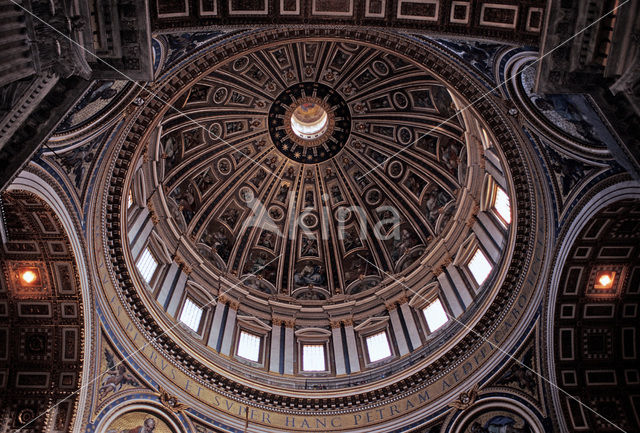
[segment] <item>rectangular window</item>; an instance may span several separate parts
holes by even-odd
[[[237,351],[237,355],[241,357],[255,362],[259,362],[260,352],[261,338],[258,336],[241,330]]]
[[[380,332],[380,333],[370,336],[366,338],[367,347],[370,361],[375,362],[387,358],[391,356],[391,352],[386,332]]]
[[[187,297],[185,300],[179,320],[184,324],[193,330],[198,332],[201,319],[203,312],[203,308],[198,305],[191,299]]]
[[[448,317],[446,312],[440,300],[441,299],[436,298],[433,302],[423,309],[423,313],[427,322],[430,332],[434,332],[448,321]]]
[[[511,223],[511,215],[510,202],[509,198],[503,189],[497,186],[493,206],[499,216],[507,225]]]
[[[158,265],[156,260],[151,252],[148,247],[144,249],[142,254],[138,260],[136,265],[141,275],[146,282],[150,283],[153,276]]]
[[[478,285],[482,285],[492,270],[492,266],[484,253],[478,248],[475,252],[472,258],[467,265]]]
[[[302,366],[303,371],[326,371],[325,362],[324,345],[303,345],[302,361],[303,367]]]

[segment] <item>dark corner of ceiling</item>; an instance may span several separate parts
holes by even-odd
[[[47,141],[58,125],[95,80],[152,80],[151,39],[147,6],[143,1],[133,4],[111,0],[103,2],[104,7],[95,8],[95,4],[83,1],[73,7],[68,2],[35,0],[24,4],[11,1],[1,1],[3,9],[0,33],[0,189],[5,189],[15,175]],[[96,32],[92,30],[96,21],[107,23]]]
[[[0,166],[4,168],[0,172],[0,189],[4,189],[18,172],[20,168],[28,162],[41,145],[43,145],[62,119],[88,87],[91,82],[80,77],[74,76],[58,80],[40,101],[40,102],[11,134],[9,137],[4,137],[0,144]]]

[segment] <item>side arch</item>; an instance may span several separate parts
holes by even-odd
[[[7,193],[27,192],[34,195],[44,202],[53,212],[58,219],[67,237],[75,263],[79,286],[80,300],[82,304],[84,337],[82,343],[83,355],[92,353],[95,344],[96,320],[94,314],[94,302],[86,259],[85,244],[80,221],[75,211],[55,181],[28,168],[20,173],[7,188]],[[68,430],[77,433],[81,433],[88,392],[92,379],[88,374],[91,370],[91,356],[82,356],[81,379],[77,392],[78,402],[73,424]]]
[[[562,294],[560,290],[567,278],[567,268],[576,257],[570,255],[575,248],[580,237],[603,211],[615,204],[630,201],[638,202],[640,198],[640,183],[633,181],[625,181],[610,185],[594,194],[579,210],[568,227],[558,247],[552,272],[550,277],[549,290],[546,300],[546,315],[545,319],[546,338],[549,343],[546,355],[547,373],[550,382],[558,385],[561,389],[565,389],[565,378],[558,377],[557,364],[559,355],[555,349],[558,345],[558,327],[556,323],[559,313],[566,314],[557,308]],[[556,387],[552,387],[550,392],[556,418],[560,431],[573,431],[572,427],[567,424],[568,420],[563,414],[567,414],[564,393]],[[588,275],[581,275],[576,284],[576,296],[583,302],[593,302],[596,298],[589,300],[587,296],[582,296],[593,283]],[[596,260],[607,265],[611,265],[612,260],[596,257],[593,253],[591,259],[585,259],[584,269],[588,273],[597,268]],[[620,303],[622,299],[622,284],[628,285],[631,275],[627,275],[626,283],[620,280],[620,290],[616,295],[612,295],[608,298],[611,303]],[[578,320],[585,305],[580,304],[574,308],[573,321]],[[583,407],[582,412],[587,413],[592,413]],[[592,406],[591,402],[585,401],[585,405]],[[569,389],[569,394],[576,394],[573,390]],[[574,334],[574,339],[580,338]],[[614,332],[620,331],[615,327]],[[594,322],[593,326],[600,326]],[[580,409],[579,404],[575,408]]]

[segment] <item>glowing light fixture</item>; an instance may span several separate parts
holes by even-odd
[[[613,281],[610,276],[605,274],[600,277],[599,282],[601,285],[606,286],[610,284]]]
[[[37,273],[33,270],[27,269],[29,270],[24,270],[20,272],[20,277],[23,282],[27,284],[32,284],[36,281],[38,277]]]
[[[596,278],[596,282],[594,286],[597,289],[608,289],[612,288],[615,278],[615,272],[609,271],[602,271],[597,273]]]

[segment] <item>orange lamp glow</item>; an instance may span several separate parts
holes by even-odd
[[[608,274],[603,274],[599,279],[599,281],[600,285],[605,286],[606,286],[610,285],[613,280],[612,279]]]
[[[596,276],[596,282],[594,286],[597,289],[608,289],[612,288],[614,282],[615,276],[615,272],[607,271],[598,272]]]
[[[31,270],[27,270],[22,272],[20,276],[23,281],[28,284],[29,284],[33,283],[37,278],[37,274],[33,271]]]

